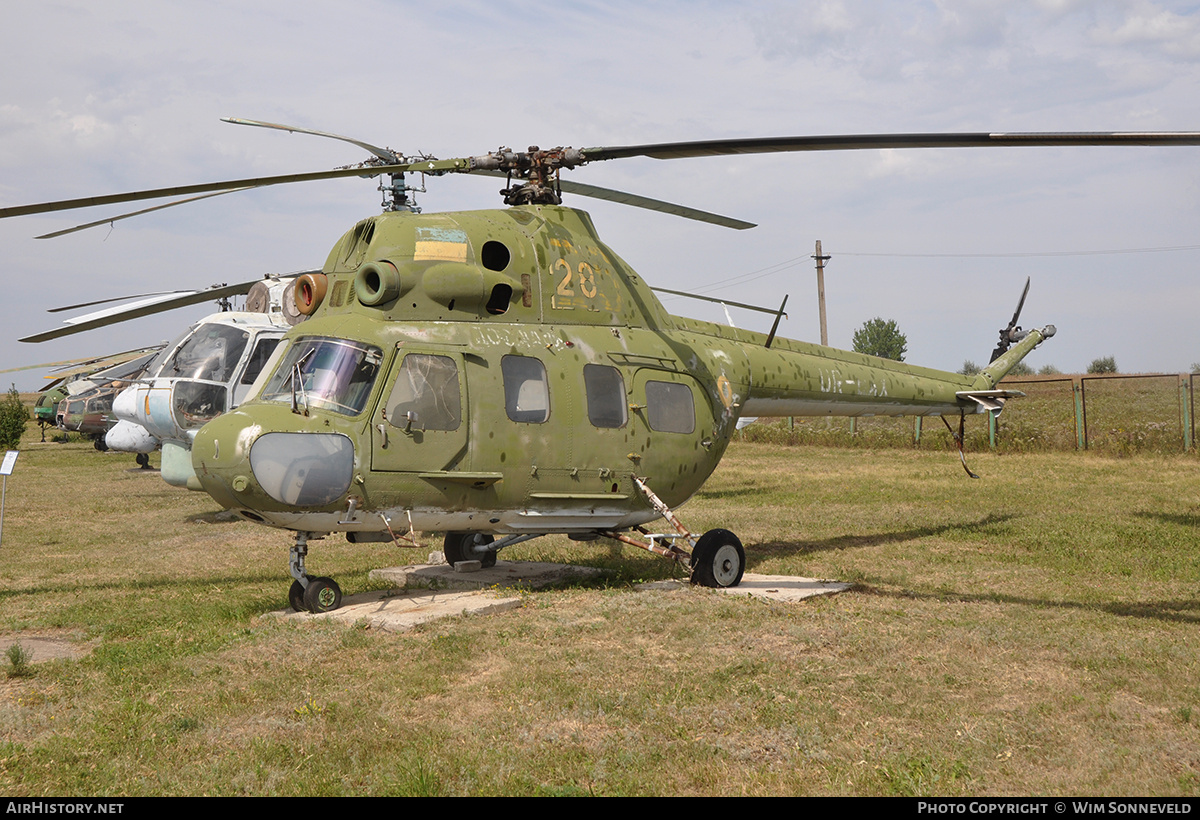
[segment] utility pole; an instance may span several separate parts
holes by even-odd
[[[820,325],[820,343],[824,346],[828,346],[824,280],[824,263],[832,257],[822,254],[821,240],[816,240],[815,251],[813,257],[816,261],[817,279]]]

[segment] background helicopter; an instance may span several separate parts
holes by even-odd
[[[598,161],[641,156],[661,159],[743,154],[888,148],[1071,145],[1200,145],[1200,133],[907,134],[722,140],[611,147],[510,150],[454,159],[413,158],[344,137],[305,131],[355,143],[374,155],[359,166],[333,171],[167,188],[1,209],[0,217],[292,182],[385,174],[385,214],[360,221],[334,246],[315,285],[326,291],[305,326],[291,330],[241,408],[208,422],[196,436],[192,462],[201,485],[220,503],[249,519],[293,530],[291,603],[314,612],[338,607],[342,593],[333,580],[306,574],[308,538],[344,530],[352,540],[395,539],[397,529],[445,530],[447,560],[493,562],[498,549],[542,534],[565,533],[576,539],[615,538],[690,563],[693,582],[716,586],[736,585],[744,572],[745,552],[734,534],[718,528],[695,538],[670,511],[696,491],[716,466],[741,415],[959,415],[971,412],[998,411],[1010,394],[995,383],[1055,329],[1020,331],[1014,318],[1002,332],[998,357],[979,376],[966,377],[783,339],[670,316],[639,276],[601,242],[587,214],[560,206],[564,190],[743,229],[749,224],[703,211],[561,180],[559,172]],[[506,176],[505,210],[421,215],[411,202],[405,174],[441,175],[458,172]],[[662,515],[676,532],[651,534],[641,526]],[[266,123],[236,121],[285,130],[305,130]]]
[[[57,426],[64,430],[80,432],[93,440],[98,451],[106,449],[105,434],[116,422],[111,413],[112,399],[132,380],[138,378],[160,349],[160,345],[114,354],[0,371],[5,373],[20,370],[51,368],[50,383],[41,389],[33,410],[33,417],[41,429],[44,442],[46,426]],[[139,465],[146,466],[139,457]]]
[[[58,426],[92,435],[98,448],[137,453],[138,464],[146,467],[150,451],[162,449],[161,475],[168,484],[200,490],[191,467],[190,446],[196,431],[207,421],[239,404],[287,329],[303,320],[312,301],[297,303],[295,285],[304,275],[267,276],[265,278],[202,290],[149,295],[136,302],[67,320],[64,326],[21,339],[28,342],[45,341],[216,298],[221,309],[190,326],[182,335],[139,361],[138,371],[62,403]],[[246,295],[244,309],[233,311],[230,296]],[[95,302],[55,310],[99,304]]]

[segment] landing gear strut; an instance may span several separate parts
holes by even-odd
[[[622,533],[604,532],[598,533],[673,559],[679,563],[689,562],[692,584],[720,589],[735,586],[742,580],[745,568],[745,552],[740,540],[730,531],[723,529],[709,530],[697,538],[679,520],[670,508],[654,494],[641,478],[633,476],[634,483],[652,505],[675,529],[675,534],[651,534],[641,527],[636,528],[650,540],[643,541]],[[691,548],[690,552],[674,543],[681,540]]]
[[[339,586],[331,577],[309,577],[305,571],[305,558],[307,554],[307,543],[310,533],[302,531],[296,533],[296,541],[290,552],[289,568],[294,580],[289,590],[288,596],[289,602],[293,609],[299,612],[306,611],[315,614],[332,611],[341,606],[342,592]]]

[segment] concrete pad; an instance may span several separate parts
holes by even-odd
[[[57,659],[79,659],[91,653],[96,643],[76,641],[75,636],[60,635],[49,633],[17,633],[0,636],[0,656],[7,666],[7,653],[12,645],[18,644],[30,654],[29,663],[34,664]]]
[[[516,597],[501,597],[478,591],[443,591],[397,592],[390,590],[369,592],[343,598],[341,607],[331,612],[316,614],[294,612],[289,609],[271,614],[286,620],[318,619],[334,621],[348,625],[364,623],[370,628],[396,632],[410,629],[419,624],[441,618],[467,614],[482,615],[511,610],[520,607],[520,599]]]
[[[726,588],[710,588],[694,587],[698,589],[710,589],[714,592],[731,595],[744,595],[785,602],[795,602],[814,596],[835,594],[849,589],[852,585],[845,583],[789,576],[774,576],[745,573],[739,586]],[[672,580],[641,584],[637,589],[674,589],[693,586],[688,582]]]
[[[458,572],[448,565],[415,565],[372,570],[370,579],[389,581],[404,590],[376,591],[345,597],[339,610],[317,615],[284,610],[270,614],[288,620],[325,619],[349,625],[365,623],[368,627],[388,631],[402,631],[439,618],[468,614],[483,615],[511,610],[520,606],[520,598],[499,594],[500,589],[543,587],[579,578],[595,578],[607,573],[595,568],[536,562],[498,562],[494,567],[471,572]],[[710,590],[720,594],[753,596],[785,602],[796,602],[812,596],[834,594],[849,589],[851,584],[788,576],[771,576],[746,573],[738,587]],[[670,580],[639,584],[637,590],[708,589],[692,586],[688,581]]]
[[[498,560],[494,567],[471,572],[459,572],[447,564],[414,565],[372,570],[368,576],[373,580],[387,581],[400,588],[451,589],[518,588],[535,589],[569,582],[573,580],[598,578],[606,574],[605,570],[588,567],[539,562],[510,562]]]

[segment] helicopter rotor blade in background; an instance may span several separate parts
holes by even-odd
[[[53,313],[74,310],[95,305],[121,301],[122,302],[137,299],[144,299],[149,297],[179,295],[195,293],[191,290],[175,290],[173,291],[151,292],[91,301],[87,302],[47,309],[47,312]]]
[[[147,353],[156,352],[162,348],[162,344],[103,356],[82,358],[30,365],[0,370],[0,373],[7,373],[38,369],[46,369],[55,374],[45,378],[65,378],[80,372],[91,372],[99,368],[103,369],[141,357]]]
[[[200,303],[248,293],[252,286],[264,279],[260,278],[231,285],[218,286],[199,291],[175,292],[179,294],[158,294],[131,304],[104,310],[67,320],[64,326],[19,339],[23,342],[40,342],[58,338],[152,314]]]

